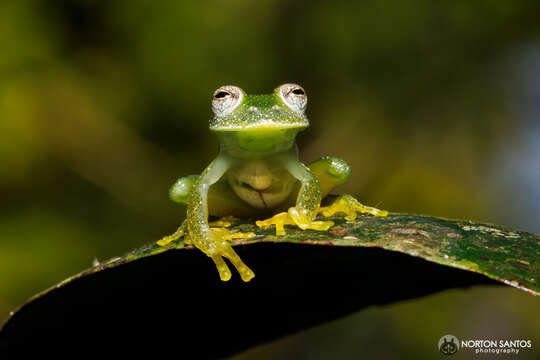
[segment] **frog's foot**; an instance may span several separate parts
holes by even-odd
[[[389,211],[381,210],[376,208],[363,205],[360,202],[350,195],[341,195],[332,205],[325,207],[321,207],[318,212],[321,213],[326,217],[330,217],[336,213],[346,213],[345,219],[349,221],[355,220],[357,216],[357,212],[365,213],[369,213],[375,216],[387,216]]]
[[[211,222],[209,222],[209,226],[213,227],[226,228],[231,226],[233,221],[237,220],[238,219],[233,216],[225,216],[227,217],[223,217],[218,220]]]
[[[252,232],[232,232],[228,229],[221,227],[211,227],[211,229],[216,235],[221,237],[224,240],[229,241],[233,239],[248,239],[256,236],[256,234]]]
[[[181,238],[185,235],[186,226],[185,221],[176,231],[176,232],[171,235],[166,236],[155,243],[160,246],[164,246],[170,243],[171,242]],[[190,243],[186,237],[184,242],[187,244],[191,244]]]
[[[244,282],[250,281],[255,275],[251,269],[243,262],[233,249],[229,243],[230,240],[240,238],[250,238],[256,236],[255,233],[250,232],[248,233],[231,233],[227,228],[210,228],[210,231],[213,245],[211,251],[205,251],[209,257],[211,257],[215,264],[218,270],[221,281],[228,281],[231,277],[231,273],[223,258],[227,258],[236,268]]]
[[[293,220],[287,212],[283,212],[275,215],[269,219],[256,221],[256,225],[260,228],[265,228],[270,226],[275,225],[276,229],[276,236],[284,235],[285,233],[284,225],[296,225]]]
[[[335,224],[331,221],[314,221],[306,210],[295,208],[297,207],[292,207],[286,212],[279,213],[270,218],[265,220],[257,221],[256,225],[261,228],[276,225],[276,236],[283,235],[285,234],[285,225],[293,225],[297,226],[303,230],[309,229],[316,230],[325,231]]]

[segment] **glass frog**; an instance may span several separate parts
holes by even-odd
[[[219,154],[201,174],[182,177],[170,188],[170,197],[173,201],[187,205],[187,218],[174,234],[165,237],[157,243],[163,246],[184,236],[185,244],[191,244],[203,252],[213,260],[223,281],[231,279],[231,273],[224,259],[228,259],[235,267],[243,280],[247,282],[254,277],[254,273],[240,258],[229,243],[232,238],[251,238],[255,233],[232,233],[226,227],[226,220],[209,224],[208,215],[223,217],[228,216],[263,219],[255,222],[258,227],[275,226],[277,236],[285,234],[285,225],[292,225],[304,229],[326,231],[335,224],[331,221],[316,220],[318,214],[328,217],[336,213],[344,213],[347,220],[355,220],[358,211],[380,216],[388,215],[386,211],[362,205],[350,195],[341,195],[331,206],[321,207],[321,200],[335,187],[343,183],[349,178],[351,171],[346,161],[333,157],[324,157],[306,166],[299,161],[295,139],[297,134],[308,127],[309,123],[305,113],[307,98],[305,90],[297,84],[284,84],[275,89],[273,93],[266,95],[247,95],[241,88],[234,86],[222,86],[213,93],[212,108],[214,115],[209,124],[210,130],[216,134],[220,145]]]

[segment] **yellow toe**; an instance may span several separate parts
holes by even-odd
[[[337,213],[345,213],[345,219],[349,221],[354,221],[357,216],[357,212],[365,213],[369,213],[375,216],[387,216],[389,211],[377,209],[373,207],[366,206],[362,204],[357,200],[353,197],[349,195],[343,195],[337,199],[334,203],[329,206],[320,208],[318,212],[323,214],[323,216],[328,217],[333,215]]]
[[[256,225],[261,228],[271,227],[269,226],[275,225],[276,229],[276,236],[285,235],[285,230],[284,225],[295,225],[295,222],[291,218],[287,212],[283,212],[278,214],[277,214],[270,218],[265,220],[256,221]]]
[[[220,255],[216,255],[218,256],[213,256],[211,257],[215,264],[219,274],[221,280],[224,281],[229,281],[231,278],[231,273],[228,267],[223,259]]]
[[[168,244],[173,241],[173,238],[168,236],[165,237],[156,242],[156,244],[160,246],[164,246]]]

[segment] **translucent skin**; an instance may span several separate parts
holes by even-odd
[[[276,226],[276,236],[285,234],[285,225],[297,226],[302,229],[327,230],[335,223],[331,221],[319,221],[314,219],[320,213],[326,216],[345,212],[347,219],[355,219],[357,211],[368,212],[378,216],[385,216],[387,212],[364,206],[349,195],[342,196],[327,208],[320,208],[321,199],[333,188],[345,182],[350,175],[350,168],[344,161],[336,158],[326,157],[306,166],[298,160],[295,142],[296,135],[310,124],[304,114],[307,98],[303,89],[296,84],[284,84],[269,95],[247,95],[239,88],[232,86],[220,87],[214,94],[212,105],[215,116],[210,122],[210,128],[218,137],[220,144],[220,152],[214,161],[198,176],[181,177],[171,188],[170,196],[173,201],[187,204],[187,219],[174,234],[161,239],[157,244],[164,245],[183,236],[186,242],[194,245],[213,260],[218,270],[221,280],[226,281],[232,277],[224,258],[228,259],[235,267],[243,280],[247,282],[254,277],[253,271],[247,267],[229,244],[229,239],[252,237],[254,233],[231,233],[227,228],[227,220],[209,224],[208,215],[224,216],[229,215],[253,218],[278,213],[270,218],[256,222],[259,227]]]

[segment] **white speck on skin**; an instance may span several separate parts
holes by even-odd
[[[353,236],[346,236],[342,239],[347,240],[359,240],[359,239]]]
[[[95,256],[92,263],[93,267],[96,267],[100,265],[100,262],[99,261]]]

